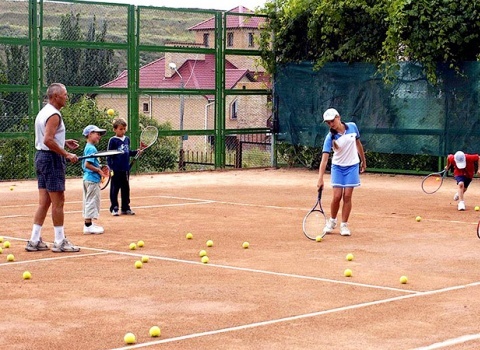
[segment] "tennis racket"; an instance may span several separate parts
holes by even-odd
[[[125,153],[122,151],[114,150],[111,150],[107,151],[102,151],[94,153],[89,155],[81,156],[78,157],[78,160],[80,160],[88,158],[105,157],[119,155]]]
[[[156,127],[152,126],[147,126],[147,127],[143,129],[141,134],[140,137],[140,146],[139,151],[132,160],[130,164],[130,169],[133,165],[143,152],[145,150],[150,147],[157,141],[158,135],[158,130]]]
[[[447,170],[443,170],[443,171],[430,174],[425,177],[422,181],[422,182],[421,186],[423,191],[427,194],[432,194],[438,191],[442,185],[446,176],[447,176],[448,171]]]
[[[311,240],[315,240],[319,236],[323,238],[325,234],[323,230],[327,220],[321,204],[321,199],[323,188],[322,186],[318,191],[318,195],[317,200],[313,208],[306,215],[303,220],[303,232],[306,237]]]
[[[480,220],[477,225],[477,236],[480,240]]]
[[[108,165],[103,165],[101,168],[102,176],[101,174],[100,189],[102,190],[106,188],[109,184],[111,177],[111,171]]]

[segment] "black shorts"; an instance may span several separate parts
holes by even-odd
[[[66,160],[63,156],[51,151],[40,151],[42,150],[36,152],[35,157],[35,165],[38,182],[38,189],[45,189],[49,192],[61,192],[65,191],[66,169]]]

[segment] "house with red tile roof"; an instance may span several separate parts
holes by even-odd
[[[159,58],[139,68],[139,88],[144,89],[215,89],[215,58],[213,54],[166,52],[164,57]],[[174,130],[198,130],[214,128],[214,95],[167,95],[154,94],[139,96],[139,112],[158,120],[161,124],[168,121]],[[228,95],[226,102],[226,127],[230,129],[265,127],[271,113],[265,95]],[[227,55],[225,62],[225,89],[265,89],[269,83],[269,77],[265,75],[263,68],[258,66],[251,57],[239,55]],[[229,15],[229,13],[246,13],[251,11],[240,5],[227,13],[227,44],[230,39],[232,46],[227,45],[227,48],[256,48],[254,37],[258,32],[264,18]],[[214,17],[187,29],[195,33],[196,44],[188,43],[183,45],[205,47],[212,47],[215,30]],[[99,108],[114,108],[121,117],[126,117],[127,106],[125,96],[112,94],[100,94],[96,97]],[[126,88],[128,83],[128,71],[123,71],[117,78],[107,83],[102,87],[115,88]],[[185,149],[195,148],[195,144],[200,142],[203,150],[207,138],[200,136],[191,136],[183,145]],[[169,45],[179,47],[183,44],[176,42]]]

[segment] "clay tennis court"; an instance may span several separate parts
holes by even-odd
[[[421,177],[362,174],[362,186],[354,191],[354,206],[350,222],[352,237],[341,237],[337,230],[319,243],[305,239],[301,226],[303,217],[315,202],[316,170],[256,170],[132,176],[131,205],[138,215],[113,217],[108,212],[108,191],[102,191],[102,214],[98,223],[106,227],[103,236],[83,235],[81,179],[67,180],[65,225],[67,237],[82,248],[80,253],[25,252],[24,247],[30,233],[37,198],[36,181],[1,182],[0,235],[12,243],[0,256],[1,290],[0,347],[11,349],[108,349],[122,348],[171,349],[475,349],[480,348],[480,258],[480,242],[475,233],[480,214],[473,207],[480,204],[480,180],[475,179],[466,195],[467,211],[459,213],[452,198],[455,191],[455,181],[450,177],[436,195],[425,195],[420,188]],[[49,216],[43,230],[44,241],[52,243],[53,231]],[[127,332],[136,334],[137,344],[126,346],[122,338]],[[151,258],[140,270],[133,265],[143,254]],[[151,338],[147,332],[154,325],[161,327],[161,337]],[[328,213],[331,190],[328,185],[324,193],[324,207]],[[130,251],[129,243],[144,239],[145,247]],[[198,254],[204,248],[211,260],[203,265]],[[33,273],[30,280],[21,279],[25,269]],[[401,275],[409,276],[407,285],[398,282]],[[14,254],[15,262],[6,262],[6,254]],[[352,277],[343,277],[346,267],[353,271]],[[344,258],[349,252],[355,256],[352,262]],[[213,240],[214,247],[206,247],[206,240]],[[192,241],[185,238],[187,231],[193,234]],[[244,241],[251,243],[248,249],[241,248]]]

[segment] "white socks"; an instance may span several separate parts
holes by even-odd
[[[32,243],[36,243],[40,240],[41,236],[41,232],[42,226],[37,224],[33,224],[31,236],[30,240]]]
[[[64,226],[54,226],[55,238],[55,242],[56,244],[60,244],[65,238],[64,230]]]

